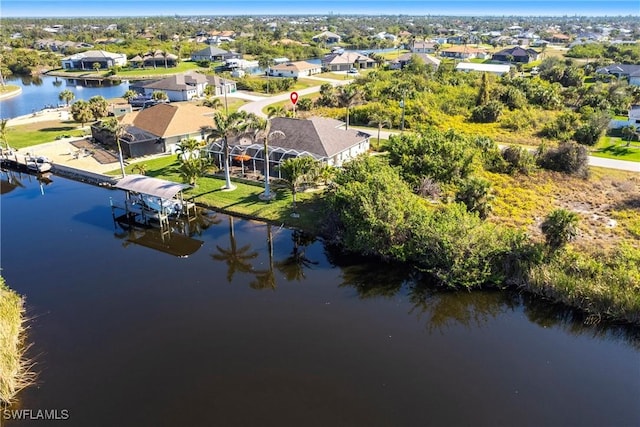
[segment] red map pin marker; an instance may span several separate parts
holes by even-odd
[[[290,99],[293,105],[295,106],[298,100],[298,96],[297,92],[291,92],[290,97]]]

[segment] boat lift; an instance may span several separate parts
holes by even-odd
[[[114,220],[127,223],[131,225],[148,226],[158,225],[163,236],[171,234],[170,219],[176,219],[185,218],[187,222],[196,217],[196,208],[195,203],[184,200],[183,191],[192,186],[142,175],[127,175],[116,183],[113,187],[125,190],[126,196],[123,204],[110,200]],[[116,209],[124,210],[124,214],[116,216]],[[180,209],[173,209],[177,205]],[[172,208],[168,209],[169,204]]]

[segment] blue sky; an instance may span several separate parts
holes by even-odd
[[[341,1],[325,0],[164,0],[97,1],[93,0],[48,0],[30,1],[2,0],[0,14],[4,17],[61,17],[84,16],[134,16],[189,15],[281,15],[304,14],[326,14],[330,12],[337,14],[393,14],[480,16],[484,15],[557,16],[567,15],[596,16],[640,15],[640,0],[558,0],[554,1],[540,0],[455,0],[441,1],[419,0],[345,0]]]

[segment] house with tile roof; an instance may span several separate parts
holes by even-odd
[[[146,155],[169,153],[174,153],[178,144],[185,139],[205,140],[214,124],[213,118],[215,111],[209,108],[188,104],[160,104],[141,110],[126,114],[118,118],[119,123],[125,127],[125,136],[121,138],[122,153],[127,157],[138,157]],[[92,136],[99,142],[115,148],[115,142],[110,132],[105,132],[99,122],[92,127]]]
[[[426,65],[433,67],[433,69],[437,69],[439,66],[441,61],[434,57],[425,53],[414,53],[410,52],[402,55],[391,61],[390,66],[391,69],[401,69],[408,65],[412,59],[412,58],[416,57],[420,59]]]
[[[440,55],[445,58],[464,59],[471,59],[475,58],[486,59],[490,56],[487,51],[483,49],[475,48],[465,45],[455,45],[440,51]]]
[[[437,50],[438,44],[434,42],[420,41],[415,40],[409,44],[409,50],[414,53],[433,53]]]
[[[537,60],[539,54],[536,50],[529,48],[525,49],[525,48],[518,46],[514,46],[516,47],[507,48],[493,54],[492,56],[492,60],[497,61],[515,63],[528,63]]]
[[[61,60],[62,66],[63,69],[76,70],[90,70],[94,69],[94,64],[99,64],[101,69],[107,69],[116,66],[125,66],[127,63],[127,58],[125,54],[114,53],[98,50],[90,50],[66,57]]]
[[[194,72],[189,73],[174,75],[159,80],[149,81],[141,81],[130,84],[129,89],[138,93],[143,97],[150,99],[154,92],[159,91],[166,93],[169,101],[172,102],[187,101],[204,96],[207,86],[215,86],[214,95],[223,95],[225,87],[228,93],[232,93],[236,91],[236,85],[235,81],[224,79],[217,76],[204,75],[204,74]]]
[[[271,119],[271,131],[281,131],[286,137],[278,139],[274,138],[270,140],[268,157],[271,173],[275,176],[279,176],[278,165],[289,158],[298,157],[311,157],[325,164],[338,167],[361,154],[366,153],[369,149],[370,134],[357,130],[344,128],[344,122],[330,118],[314,117],[303,119],[278,117]],[[255,141],[245,138],[229,141],[231,157],[248,156],[246,163],[247,168],[256,172],[262,172],[265,158],[262,141]],[[214,141],[206,148],[214,160],[221,166],[223,159],[223,146],[222,141]]]
[[[295,78],[322,73],[322,66],[319,64],[314,64],[307,61],[297,61],[295,62],[287,62],[269,67],[268,74],[275,77],[286,77]]]
[[[331,44],[336,43],[340,43],[341,39],[341,36],[332,32],[328,31],[324,31],[324,32],[312,37],[312,40],[317,43],[319,42],[324,43]]]
[[[322,60],[322,68],[331,71],[347,71],[353,68],[358,69],[365,69],[374,68],[376,65],[376,61],[369,57],[360,53],[351,51],[338,52],[340,51],[326,55]]]
[[[234,58],[239,58],[240,54],[234,52],[230,52],[215,46],[210,45],[204,49],[195,52],[191,54],[192,61],[223,61],[227,59]]]

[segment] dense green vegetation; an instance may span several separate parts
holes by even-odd
[[[30,363],[25,358],[24,353],[26,349],[25,341],[25,310],[23,298],[6,286],[4,278],[0,277],[0,404],[0,408],[13,402],[18,392],[33,382],[34,376],[30,369]]]

